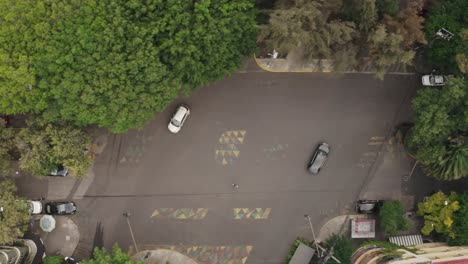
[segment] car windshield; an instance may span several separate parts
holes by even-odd
[[[431,76],[431,82],[435,84],[442,84],[444,81],[442,76]]]
[[[171,122],[174,126],[179,127],[180,125],[180,121],[176,120],[177,119],[172,119]]]
[[[312,165],[313,168],[318,169],[322,166],[323,162],[325,159],[325,155],[322,151],[318,151],[317,155]]]
[[[57,211],[61,213],[63,212],[67,212],[66,211],[67,208],[65,204],[61,204],[57,206]]]

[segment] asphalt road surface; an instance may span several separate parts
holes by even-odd
[[[394,126],[394,120],[406,96],[419,82],[415,76],[407,75],[386,76],[385,81],[380,81],[367,74],[353,74],[338,76],[327,74],[246,72],[237,74],[200,89],[187,98],[182,98],[144,128],[108,138],[106,149],[97,159],[94,167],[95,179],[83,200],[77,201],[80,210],[77,216],[93,218],[102,224],[104,245],[109,248],[116,242],[126,250],[133,245],[123,212],[131,213],[130,221],[140,250],[165,246],[177,246],[194,251],[188,255],[201,262],[219,263],[230,260],[235,264],[247,259],[247,263],[283,263],[292,242],[298,236],[312,237],[304,214],[309,214],[317,231],[326,220],[349,211],[372,165],[361,161],[362,155],[378,151],[385,137]],[[307,173],[306,166],[318,144],[324,141],[330,144],[331,152],[324,169],[316,176]],[[179,102],[186,104],[191,108],[191,114],[179,134],[173,135],[166,129],[169,118]]]

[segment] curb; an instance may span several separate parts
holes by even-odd
[[[342,71],[322,70],[323,71],[316,70],[318,71],[310,70],[275,70],[270,68],[263,63],[259,61],[259,57],[258,59],[255,54],[253,55],[255,62],[259,68],[267,72],[276,73],[327,73],[348,74],[374,74],[377,72],[373,71]],[[386,72],[385,75],[409,75],[407,76],[419,74],[415,72]],[[275,59],[278,60],[286,60],[284,59]]]
[[[258,67],[265,71],[275,73],[334,73],[331,71],[317,71],[305,70],[295,71],[291,71],[275,70],[268,67],[259,61],[255,54],[253,56],[256,63]]]

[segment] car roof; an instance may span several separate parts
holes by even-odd
[[[177,111],[174,116],[174,119],[179,120],[179,121],[183,119],[183,118],[186,114],[188,112],[188,108],[185,108],[187,107],[181,105],[181,106],[178,107]]]
[[[36,214],[40,214],[42,211],[42,203],[39,201],[31,201],[32,212],[30,213]]]
[[[318,149],[317,154],[311,165],[311,169],[315,169],[316,170],[320,168],[322,166],[326,159],[326,155],[323,151],[319,150]]]

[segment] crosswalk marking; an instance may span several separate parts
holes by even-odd
[[[253,219],[257,220],[262,219],[268,219],[271,209],[272,208],[233,208],[234,219],[238,220],[247,219]]]
[[[208,208],[161,208],[153,211],[151,218],[161,218],[170,219],[191,220],[201,220],[205,218],[208,212]]]

